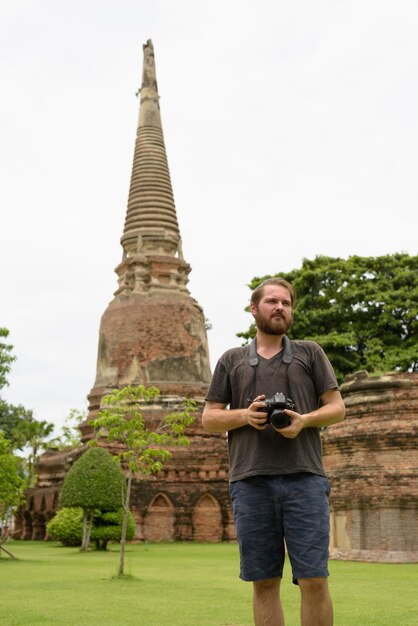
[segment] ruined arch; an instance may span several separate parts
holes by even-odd
[[[173,504],[167,495],[163,493],[158,493],[151,501],[146,511],[143,527],[143,535],[145,540],[152,541],[174,541],[175,535],[175,517]]]
[[[57,490],[54,494],[53,499],[52,507],[52,511],[56,512],[59,508],[59,494]]]
[[[193,512],[193,537],[195,541],[218,542],[222,541],[223,531],[221,506],[218,501],[213,495],[206,493],[199,500]]]
[[[23,526],[22,539],[27,540],[32,540],[33,526],[32,513],[28,510],[23,511]]]
[[[35,512],[33,516],[32,525],[32,537],[30,537],[34,540],[43,540],[45,536],[46,532],[46,522],[45,515],[40,512]]]

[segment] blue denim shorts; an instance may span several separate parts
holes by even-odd
[[[282,577],[285,558],[285,545],[287,550],[292,569],[293,581],[297,585],[297,578],[323,577],[328,576],[329,540],[329,483],[326,477],[310,473],[300,473],[280,476],[256,476],[230,483],[232,506],[240,551],[240,578],[246,581],[254,581],[277,577]]]

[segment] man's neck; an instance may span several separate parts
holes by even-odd
[[[261,356],[265,358],[270,358],[276,354],[282,351],[284,346],[283,341],[283,335],[273,335],[267,334],[257,329],[256,339],[257,349],[257,353]]]

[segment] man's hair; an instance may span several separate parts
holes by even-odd
[[[281,286],[287,289],[290,295],[292,307],[296,304],[296,293],[294,287],[288,281],[281,277],[275,277],[273,278],[269,278],[265,280],[254,289],[251,295],[251,302],[257,307],[259,303],[264,294],[264,287],[268,285],[272,285]]]

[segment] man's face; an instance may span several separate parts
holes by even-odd
[[[250,302],[250,310],[253,315],[258,329],[268,335],[280,335],[285,334],[290,327],[293,321],[292,310],[291,297],[287,288],[279,285],[266,285],[263,291],[263,295],[258,306]]]

